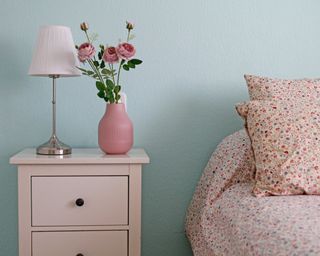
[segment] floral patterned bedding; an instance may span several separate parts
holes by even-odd
[[[277,196],[258,198],[252,195],[253,179],[255,171],[250,141],[245,131],[241,130],[225,138],[213,154],[206,167],[199,182],[187,213],[186,222],[186,232],[191,244],[195,256],[242,255],[246,256],[255,255],[311,255],[320,255],[320,196],[303,195],[299,196]]]

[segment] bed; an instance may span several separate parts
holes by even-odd
[[[242,255],[246,256],[255,255],[309,255],[320,255],[320,196],[310,195],[280,196],[271,196],[259,198],[252,195],[252,190],[255,170],[250,140],[245,130],[240,130],[224,139],[212,155],[201,177],[187,212],[185,228],[195,256]]]

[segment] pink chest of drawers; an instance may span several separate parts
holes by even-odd
[[[141,218],[141,183],[142,165],[150,162],[149,158],[143,149],[133,149],[126,155],[106,155],[98,149],[74,149],[72,155],[62,156],[41,156],[35,154],[35,149],[26,149],[11,158],[10,163],[18,166],[19,212],[19,256],[131,256],[140,256]]]

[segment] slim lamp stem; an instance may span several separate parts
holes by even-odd
[[[53,88],[52,86],[53,91],[51,92],[53,92],[52,97],[52,136],[55,137],[56,137],[56,80],[57,76],[52,76],[53,82]]]
[[[37,154],[44,155],[60,155],[71,154],[72,150],[71,147],[58,140],[56,133],[56,79],[59,78],[59,75],[49,75],[51,76],[49,77],[53,79],[52,88],[52,134],[50,140],[45,143],[37,147]]]

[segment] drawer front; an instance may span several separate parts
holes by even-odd
[[[127,239],[127,231],[83,231],[71,232],[68,231],[64,232],[32,232],[32,256],[75,256],[79,255],[88,256],[104,256],[108,255],[113,256],[128,256]]]
[[[128,176],[59,176],[57,177],[32,177],[32,226],[71,226],[75,225],[79,226],[84,225],[128,225]]]

